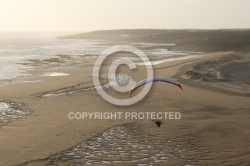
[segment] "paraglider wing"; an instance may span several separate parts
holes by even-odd
[[[183,89],[181,85],[176,81],[169,78],[148,78],[150,79],[146,79],[139,82],[137,84],[132,87],[129,93],[129,97],[131,98],[133,92],[138,88],[148,83],[155,82],[159,82],[157,81],[161,82],[164,82],[172,84],[178,86],[180,89],[182,93],[183,91]]]

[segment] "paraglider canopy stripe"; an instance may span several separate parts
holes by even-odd
[[[133,92],[138,88],[146,84],[154,82],[164,82],[172,84],[178,86],[180,89],[182,93],[183,91],[183,89],[179,82],[176,81],[172,79],[168,78],[161,78],[155,77],[157,78],[153,78],[145,79],[139,82],[131,88],[130,92],[129,93],[129,97],[131,98]]]

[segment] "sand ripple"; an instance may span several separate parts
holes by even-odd
[[[188,151],[184,149],[181,149],[180,145],[173,144],[172,141],[165,139],[157,139],[157,137],[147,136],[143,131],[139,130],[139,126],[134,123],[129,124],[118,126],[113,127],[101,133],[90,139],[79,144],[60,153],[51,156],[43,160],[39,160],[28,162],[25,164],[31,164],[31,162],[34,164],[63,165],[75,165],[98,164],[102,164],[109,163],[113,164],[120,163],[126,163],[130,165],[141,165],[139,166],[148,165],[157,165],[163,162],[165,162],[172,158],[177,158],[175,157],[184,158]],[[191,162],[187,161],[187,165],[192,165]]]

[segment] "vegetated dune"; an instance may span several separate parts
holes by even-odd
[[[205,60],[199,62],[195,64],[189,69],[184,69],[181,77],[185,80],[195,82],[199,84],[203,84],[203,88],[213,87],[217,90],[223,90],[223,92],[229,92],[235,94],[241,95],[245,95],[250,96],[250,72],[249,74],[250,66],[250,59],[248,53],[244,54],[235,52],[230,53],[221,53],[222,57],[219,57],[215,59]],[[219,53],[216,53],[218,57]]]
[[[164,46],[171,50],[196,51],[212,52],[215,51],[250,51],[250,29],[242,29],[220,30],[182,30],[146,29],[136,29],[128,30],[124,29],[122,30],[108,30],[96,31],[85,33],[68,36],[64,36],[59,38],[91,39],[96,39],[107,40],[111,42],[142,42],[165,43],[175,43],[175,46]]]

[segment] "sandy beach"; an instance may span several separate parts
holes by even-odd
[[[218,1],[206,0],[106,0],[0,0],[0,166],[168,166],[250,166],[250,34],[250,0],[222,0]]]
[[[135,105],[124,107],[115,106],[103,100],[95,90],[85,90],[93,87],[92,76],[93,66],[89,65],[83,68],[39,70],[41,74],[17,83],[11,83],[0,87],[2,102],[12,102],[21,103],[20,108],[31,111],[31,113],[21,118],[13,119],[0,129],[0,165],[75,165],[79,164],[112,165],[211,165],[248,165],[250,161],[250,153],[249,149],[250,141],[249,120],[250,100],[247,94],[243,94],[239,89],[236,94],[223,87],[225,82],[217,79],[210,83],[199,78],[195,78],[190,71],[203,73],[201,69],[192,70],[194,66],[205,62],[218,61],[223,57],[230,57],[227,62],[234,63],[232,57],[237,56],[232,52],[217,52],[215,53],[208,53],[204,56],[197,58],[193,58],[162,63],[154,66],[155,76],[166,77],[172,77],[181,82],[185,93],[179,93],[178,89],[162,83],[155,83],[150,92],[144,99]],[[71,112],[85,112],[137,112],[141,111],[150,112],[180,112],[182,116],[180,120],[162,120],[162,124],[159,129],[151,119],[140,120],[136,119],[99,120],[87,119],[72,120],[67,116]],[[125,68],[121,70],[130,75],[136,80],[144,79],[143,66],[138,68],[139,72],[133,72]],[[233,83],[246,85],[247,76],[245,80],[233,81],[229,82],[231,87],[238,87]],[[127,94],[114,93],[111,89],[107,89],[108,93],[121,98],[127,98]],[[242,55],[241,62],[249,63],[249,59]],[[92,65],[96,59],[91,59],[88,63]],[[65,73],[55,77],[56,73]],[[226,64],[222,62],[218,65]],[[233,75],[232,71],[227,71]]]

